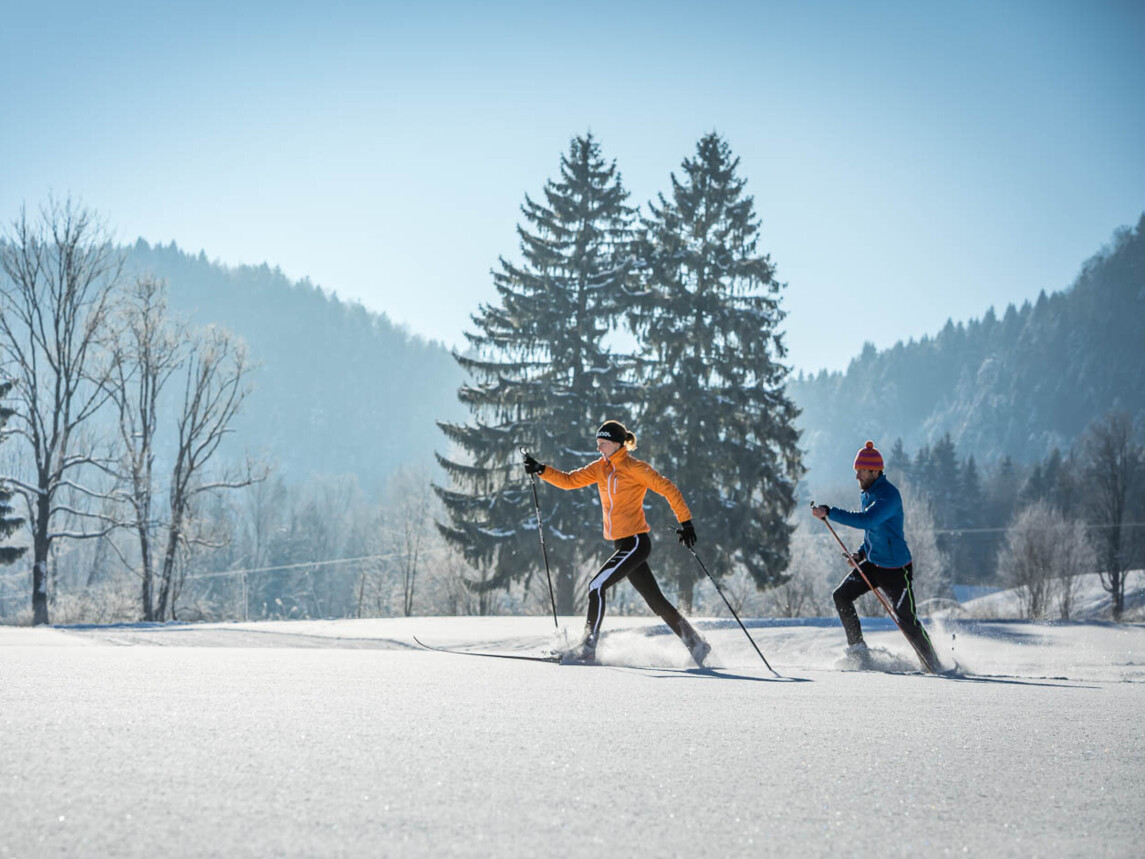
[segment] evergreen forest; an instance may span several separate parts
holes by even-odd
[[[798,423],[809,472],[816,474],[844,467],[866,438],[886,447],[899,437],[910,450],[936,444],[945,435],[980,464],[1010,460],[1030,464],[1074,443],[1094,419],[1111,410],[1123,411],[1138,420],[1145,419],[1145,386],[1142,382],[1145,349],[1141,328],[1145,315],[1145,214],[1134,227],[1116,229],[1109,244],[1084,263],[1071,287],[1000,312],[990,307],[981,318],[957,323],[949,321],[939,333],[908,340],[880,353],[869,343],[844,372],[794,376],[788,390],[802,411]]]

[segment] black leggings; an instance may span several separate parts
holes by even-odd
[[[647,563],[651,548],[651,541],[647,532],[629,537],[614,541],[615,552],[600,568],[589,584],[588,605],[585,628],[586,638],[595,642],[605,613],[605,595],[607,590],[627,577],[649,606],[676,634],[686,641],[689,634],[695,635],[677,610],[663,595]]]
[[[929,668],[936,670],[938,664],[931,641],[916,613],[912,584],[912,563],[900,568],[885,568],[877,566],[869,561],[865,561],[859,566],[871,583],[885,594],[895,612],[904,633],[917,649]],[[871,589],[858,571],[853,570],[833,592],[834,602],[847,636],[848,644],[854,644],[862,640],[861,625],[853,602]]]

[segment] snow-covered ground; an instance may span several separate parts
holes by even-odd
[[[450,655],[421,650],[411,640],[529,654],[554,644],[552,619],[497,617],[36,629],[0,627],[0,857],[81,856],[522,856],[1141,856],[1145,832],[1145,626],[1094,622],[1059,624],[935,619],[928,622],[941,656],[983,676],[956,678],[846,670],[837,620],[746,621],[754,638],[779,676],[767,670],[733,620],[698,620],[713,646],[713,672],[690,671],[683,647],[652,619],[608,617],[600,666],[583,667]],[[888,620],[863,619],[868,639],[884,669],[912,670],[912,652]]]

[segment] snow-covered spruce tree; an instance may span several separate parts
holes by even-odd
[[[560,163],[560,178],[545,183],[543,204],[526,198],[521,210],[527,223],[517,226],[523,262],[518,266],[502,258],[493,276],[500,303],[482,306],[472,318],[477,330],[466,334],[472,349],[456,358],[472,380],[458,391],[460,400],[471,410],[473,420],[467,424],[439,423],[446,436],[459,449],[455,459],[437,456],[452,485],[435,488],[444,503],[450,522],[438,524],[446,539],[489,575],[477,588],[494,589],[538,572],[544,575],[531,490],[521,467],[520,444],[529,447],[537,458],[569,470],[595,457],[594,430],[606,418],[627,419],[630,387],[623,381],[630,359],[609,352],[604,339],[622,313],[621,305],[630,268],[623,252],[631,245],[635,215],[614,162],[606,163],[592,134],[574,139]],[[595,492],[551,492],[541,488],[542,517],[560,613],[574,612],[574,584],[587,539],[599,534],[599,507]]]
[[[778,326],[785,316],[779,305],[780,284],[768,255],[759,253],[759,223],[729,145],[715,132],[698,141],[695,157],[684,161],[682,178],[672,175],[672,196],[651,204],[637,247],[646,289],[631,318],[642,348],[643,391],[638,429],[644,456],[681,487],[693,514],[711,574],[722,576],[741,563],[761,590],[782,583],[788,562],[794,487],[803,470],[794,421],[798,413],[783,387],[789,370],[781,361],[786,352]],[[698,567],[686,552],[664,552],[656,560],[676,575],[681,605],[690,608]]]
[[[5,540],[24,525],[25,520],[12,516],[13,510],[12,501],[14,493],[0,479],[0,541]],[[8,565],[13,563],[25,553],[26,548],[0,545],[0,565]],[[12,409],[0,405],[0,444],[4,439],[3,428],[7,422],[16,412]],[[13,382],[0,382],[0,401],[5,400],[13,386]]]

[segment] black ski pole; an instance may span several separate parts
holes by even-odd
[[[547,551],[541,521],[541,515],[535,475],[529,474],[534,502],[536,521],[546,572],[554,622],[554,626],[559,629],[555,597],[549,564],[547,557]],[[528,456],[528,451],[522,445],[519,449],[523,456]]]
[[[767,668],[778,677],[782,676],[772,668],[737,614],[716,580],[709,571],[693,548],[689,546],[685,546],[692,555],[712,583],[740,627]],[[672,528],[673,533],[679,534],[678,530]]]

